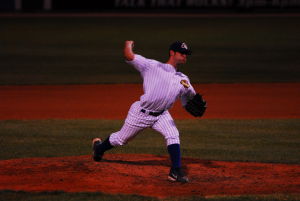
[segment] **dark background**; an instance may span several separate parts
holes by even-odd
[[[300,11],[300,0],[51,0],[51,8],[46,11],[59,12],[195,12],[199,13],[204,12],[298,12]],[[21,0],[21,7],[17,12],[40,12],[45,11],[44,6],[44,0]],[[16,11],[15,4],[16,0],[1,0],[0,5],[0,11],[5,12],[12,12]]]

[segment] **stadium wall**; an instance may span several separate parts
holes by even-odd
[[[161,11],[176,12],[180,11],[187,12],[216,11],[288,11],[299,11],[300,7],[300,0],[1,0],[0,7],[0,11],[35,12],[43,12],[47,11],[58,12],[62,11],[65,12],[90,12],[94,11],[101,12],[122,12],[145,11],[154,12],[158,10]]]

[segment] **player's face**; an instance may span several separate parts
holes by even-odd
[[[185,64],[187,60],[187,55],[185,54],[183,54],[179,52],[175,52],[174,58],[177,62],[177,64]]]

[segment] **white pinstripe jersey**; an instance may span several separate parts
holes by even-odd
[[[172,65],[160,62],[152,59],[148,59],[140,55],[135,54],[134,60],[126,62],[132,65],[140,72],[143,79],[143,84],[144,94],[140,97],[141,107],[147,110],[158,112],[169,109],[178,98],[182,98],[181,99],[183,105],[196,94],[194,89],[190,83],[189,78],[181,72],[176,72],[176,69]],[[185,80],[190,87],[185,86],[180,82],[183,80]]]

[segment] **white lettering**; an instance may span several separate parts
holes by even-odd
[[[151,0],[151,7],[180,7],[181,5],[181,1],[183,0]]]
[[[279,3],[280,0],[273,0],[272,2],[272,6],[279,6],[280,5],[280,1]]]
[[[145,7],[145,0],[139,0],[137,4],[138,7]]]
[[[115,6],[118,7],[124,7],[122,6],[128,7],[128,1],[126,0],[115,0]]]
[[[288,1],[286,0],[282,0],[281,3],[281,7],[286,7],[288,5]]]
[[[131,7],[135,8],[133,7],[145,7],[146,5],[145,0],[115,0],[115,7],[127,7],[127,8]]]
[[[155,1],[157,0],[151,0],[151,7],[155,7]]]
[[[156,6],[154,7],[164,7],[165,5],[165,0],[157,0]]]
[[[267,2],[264,0],[256,0],[254,4],[254,5],[258,7],[262,7],[267,5]]]
[[[254,6],[253,5],[253,0],[240,0],[238,6],[241,7],[246,8]]]
[[[120,1],[121,0],[115,0],[114,2],[114,6],[117,7],[119,7]]]
[[[211,5],[212,6],[217,6],[218,4],[218,0],[212,0],[209,2]]]
[[[285,7],[300,6],[300,0],[114,0],[115,7],[136,8],[141,8],[150,7],[154,8],[156,7],[160,8],[169,7],[178,7],[182,6],[189,7],[230,7],[234,6],[242,8],[261,7],[268,7],[266,6],[275,7],[280,7],[284,8]],[[46,2],[49,2],[53,0],[43,0]],[[21,0],[15,0],[17,2]]]

